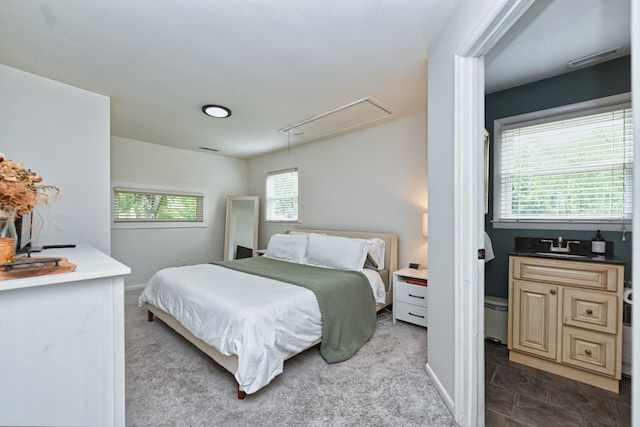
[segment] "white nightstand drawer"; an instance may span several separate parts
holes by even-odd
[[[427,325],[427,309],[426,307],[409,304],[401,302],[396,302],[393,308],[395,315],[396,319],[402,320],[426,327]]]
[[[397,301],[421,306],[426,307],[427,305],[427,298],[428,286],[422,286],[409,284],[401,281],[397,281],[396,286],[395,292]]]

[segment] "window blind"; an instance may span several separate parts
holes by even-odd
[[[187,194],[158,192],[154,191],[133,190],[118,188],[114,188],[113,216],[116,223],[131,222],[204,222],[204,196]]]
[[[290,169],[276,172],[268,173],[266,179],[266,221],[275,222],[287,222],[298,221],[299,217],[298,207],[298,176],[299,172],[297,167]]]
[[[632,218],[633,176],[634,161],[632,109],[618,107],[612,111],[554,120],[535,124],[516,124],[502,128],[500,145],[499,214],[501,220],[545,220],[607,222],[628,220]]]

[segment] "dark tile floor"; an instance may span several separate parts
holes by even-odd
[[[616,394],[585,384],[509,361],[507,346],[486,341],[485,346],[485,425],[490,427],[505,426],[541,426],[548,427],[559,426],[566,427],[619,426],[631,426],[631,379],[624,376],[620,386],[620,393]]]

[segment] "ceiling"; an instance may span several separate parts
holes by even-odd
[[[0,63],[111,97],[111,135],[192,150],[211,149],[221,155],[247,158],[335,134],[426,111],[426,53],[461,0],[315,0],[301,1],[219,0],[180,2],[165,0],[0,0]],[[629,52],[629,0],[538,0],[517,25],[504,37],[486,58],[486,86],[490,92],[566,72],[566,61],[620,45]],[[227,119],[208,118],[200,111],[204,104],[221,104],[233,110]],[[308,119],[325,115],[321,121],[307,123]]]
[[[568,72],[567,62],[615,48],[621,48],[616,54],[605,59],[610,60],[630,54],[631,22],[630,0],[536,0],[519,21],[502,37],[485,58],[485,89],[489,93],[517,86]]]

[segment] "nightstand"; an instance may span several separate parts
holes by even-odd
[[[393,322],[395,323],[396,319],[427,327],[428,276],[428,272],[425,268],[421,270],[406,268],[397,271],[393,273]]]

